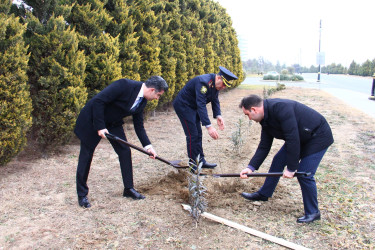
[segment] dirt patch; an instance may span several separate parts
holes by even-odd
[[[166,195],[167,198],[175,199],[186,203],[189,201],[188,182],[188,172],[184,170],[179,170],[176,172],[170,172],[165,176],[161,178],[156,178],[148,183],[140,186],[139,190],[143,193],[147,195]]]
[[[61,249],[136,249],[140,248],[155,249],[210,249],[214,248],[225,249],[279,249],[280,246],[217,223],[203,219],[197,227],[191,217],[181,207],[181,203],[188,203],[187,178],[189,174],[187,170],[177,170],[163,163],[149,159],[137,151],[132,151],[135,187],[146,196],[146,200],[136,201],[122,197],[123,186],[117,156],[108,142],[104,140],[97,147],[90,172],[88,184],[90,189],[89,197],[93,208],[83,209],[78,206],[75,187],[75,175],[80,143],[75,139],[71,144],[47,155],[42,155],[31,146],[6,166],[0,168],[0,249]],[[258,230],[310,248],[335,249],[349,248],[354,249],[374,248],[375,228],[375,197],[373,193],[375,168],[375,144],[374,119],[348,106],[323,91],[297,88],[289,88],[272,96],[297,100],[310,106],[323,114],[331,125],[335,141],[325,155],[316,175],[322,220],[308,225],[296,224],[296,218],[304,214],[300,188],[296,179],[289,180],[281,179],[273,197],[266,202],[248,202],[240,196],[240,192],[254,192],[263,185],[264,178],[253,178],[249,179],[205,177],[204,182],[207,188],[208,212]],[[212,140],[204,130],[203,143],[207,160],[218,163],[218,167],[208,173],[237,173],[246,167],[258,144],[260,135],[260,125],[247,121],[237,105],[243,96],[254,93],[262,96],[262,89],[238,89],[220,94],[222,112],[227,128],[219,133],[220,139]],[[169,160],[187,160],[184,133],[174,110],[170,109],[147,118],[145,126],[154,147],[160,156]],[[238,150],[234,150],[232,135],[241,118],[243,123],[243,146]],[[269,155],[258,172],[267,172],[273,157],[284,142],[276,140]],[[138,146],[139,142],[130,123],[126,123],[125,128],[128,140]],[[210,118],[212,113],[208,104]]]

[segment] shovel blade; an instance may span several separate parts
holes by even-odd
[[[173,167],[178,168],[188,168],[188,166],[186,166],[180,165],[181,161],[182,160],[173,160],[175,161],[170,161],[170,163]]]

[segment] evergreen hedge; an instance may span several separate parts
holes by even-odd
[[[302,81],[305,79],[300,75],[291,75],[281,74],[280,76],[266,75],[263,76],[263,80],[272,80],[289,81]]]
[[[33,104],[33,134],[44,150],[49,146],[61,145],[67,142],[71,138],[76,119],[81,109],[84,105],[87,99],[87,91],[84,85],[86,63],[85,56],[83,51],[78,50],[78,37],[76,32],[68,26],[62,16],[55,18],[53,15],[44,26],[36,19],[29,21],[27,35],[31,53],[28,72],[31,89]]]
[[[21,57],[24,64],[20,70],[14,69],[14,74],[19,74],[18,82],[11,82],[18,91],[23,91],[22,100],[11,100],[12,105],[18,106],[17,102],[23,103],[24,124],[13,117],[1,117],[0,123],[11,123],[20,128],[19,137],[13,137],[15,141],[10,148],[16,153],[20,145],[24,145],[24,138],[31,121],[30,115],[31,107],[26,105],[32,98],[32,133],[43,148],[47,149],[52,145],[62,145],[71,139],[76,118],[86,101],[118,78],[129,78],[135,80],[144,81],[153,75],[161,75],[169,85],[169,91],[159,99],[148,104],[147,111],[170,104],[189,79],[201,74],[218,72],[218,66],[222,65],[229,69],[240,78],[233,84],[237,87],[244,78],[237,38],[230,19],[224,8],[212,0],[73,0],[45,1],[23,0],[24,4],[11,6],[12,13],[19,17],[20,23],[27,26],[27,30],[18,42],[26,41],[24,45],[13,47],[18,49],[13,58]],[[11,0],[0,0],[0,11],[9,10]],[[5,85],[10,88],[9,80],[3,80],[9,75],[3,75],[1,81],[9,81]],[[22,71],[27,69],[27,77],[21,77]],[[1,54],[0,60],[5,61],[5,55]],[[3,45],[0,52],[5,53],[6,49]],[[10,18],[10,14],[6,12],[4,18]],[[29,85],[30,96],[26,93]],[[10,93],[15,91],[6,90]]]
[[[31,125],[32,121],[31,114],[32,106],[27,79],[26,71],[29,58],[23,36],[27,26],[20,24],[18,19],[11,15],[10,16],[4,13],[0,13],[0,165],[7,163],[17,154],[22,150],[26,143],[26,135]],[[7,11],[6,6],[2,5],[2,11]]]

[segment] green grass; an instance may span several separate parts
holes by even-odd
[[[238,86],[239,89],[243,89],[256,90],[263,90],[264,87],[268,87],[268,85],[254,85],[246,84],[242,84]]]
[[[248,78],[252,77],[256,77],[263,78],[263,75],[259,75],[255,73],[251,74],[247,74],[246,77]]]

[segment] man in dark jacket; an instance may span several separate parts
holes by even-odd
[[[302,191],[305,215],[296,221],[302,223],[307,223],[320,219],[320,212],[318,206],[316,182],[314,176],[320,162],[328,148],[334,141],[330,127],[325,118],[316,111],[298,102],[285,99],[270,99],[262,100],[259,96],[251,95],[242,99],[240,106],[245,114],[249,119],[260,123],[262,128],[261,135],[261,139],[257,149],[248,166],[241,173],[241,178],[247,178],[246,174],[257,170],[269,153],[274,138],[280,139],[285,141],[285,143],[274,157],[269,172],[283,172],[283,178],[292,178],[296,170],[311,173],[309,177],[297,177]],[[256,193],[242,193],[243,197],[249,200],[256,200],[267,201],[272,195],[279,181],[279,177],[267,177],[263,186]]]
[[[135,131],[140,141],[145,149],[152,154],[151,158],[155,159],[156,153],[152,146],[144,128],[143,121],[143,111],[148,101],[159,99],[162,94],[168,89],[168,85],[162,77],[158,76],[152,76],[144,83],[127,79],[121,79],[114,82],[108,86],[89,101],[81,111],[79,116],[76,122],[75,133],[81,141],[81,147],[77,170],[76,180],[79,205],[86,208],[91,206],[87,197],[88,191],[87,181],[94,150],[102,138],[106,138],[106,134],[111,133],[126,141],[126,137],[122,125],[124,124],[123,118],[127,116],[132,116]],[[135,199],[143,199],[146,198],[135,190],[133,184],[133,178],[131,154],[130,148],[126,145],[113,141],[109,141],[117,154],[118,154],[124,187],[123,196]]]
[[[218,74],[208,74],[197,76],[189,81],[178,94],[173,103],[175,111],[179,118],[186,136],[187,150],[190,163],[195,163],[199,154],[200,158],[200,162],[203,162],[202,168],[213,168],[217,166],[217,164],[211,164],[207,162],[204,156],[202,145],[202,133],[201,124],[205,126],[210,136],[214,139],[218,139],[218,134],[215,128],[212,126],[208,116],[206,105],[211,102],[213,114],[213,117],[217,119],[217,123],[221,131],[225,128],[224,120],[221,115],[220,104],[218,97],[219,91],[231,86],[229,81],[237,79],[235,75],[227,69],[223,67],[219,67],[220,71]],[[192,164],[192,169],[196,170],[196,165]]]

